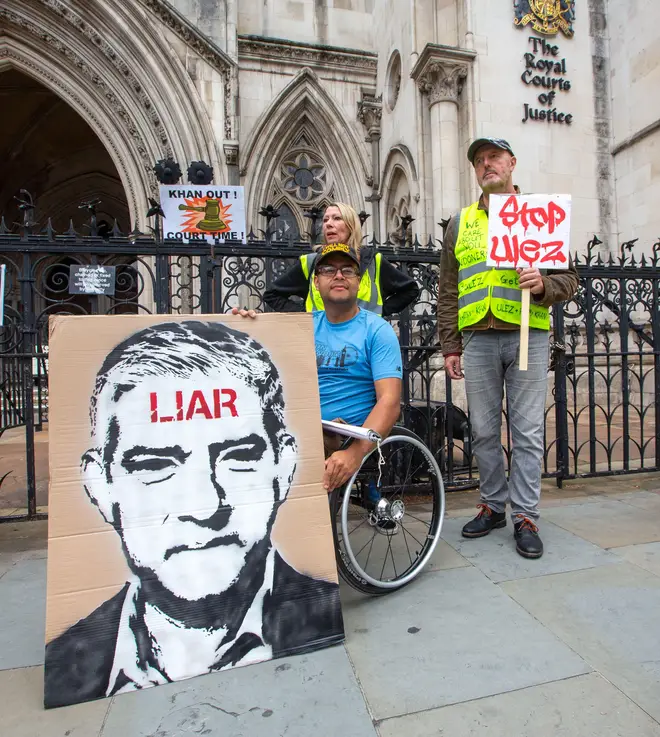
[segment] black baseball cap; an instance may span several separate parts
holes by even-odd
[[[478,149],[482,146],[488,144],[509,152],[513,157],[515,155],[510,145],[506,140],[498,138],[478,138],[470,145],[467,153],[467,157],[471,164],[474,165],[474,158]]]
[[[346,244],[340,243],[335,243],[323,246],[319,253],[315,268],[319,268],[318,267],[324,258],[335,253],[344,255],[351,259],[359,266],[360,264],[359,258],[354,248]]]

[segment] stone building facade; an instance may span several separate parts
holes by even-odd
[[[621,241],[638,237],[635,250],[648,253],[660,233],[660,211],[653,196],[660,193],[660,99],[655,92],[660,81],[659,5],[650,0],[248,0],[4,0],[0,7],[0,172],[0,212],[11,213],[16,192],[23,186],[36,196],[39,212],[50,214],[60,226],[75,217],[80,200],[101,200],[99,218],[144,228],[149,196],[155,192],[154,161],[172,156],[185,170],[189,161],[203,160],[214,166],[216,182],[245,185],[249,224],[264,227],[259,209],[270,203],[280,211],[277,226],[284,235],[304,235],[310,228],[304,212],[338,198],[368,212],[368,233],[405,244],[413,232],[422,239],[441,237],[441,221],[475,198],[479,189],[464,153],[470,140],[479,134],[507,137],[518,156],[517,181],[523,191],[568,192],[573,196],[573,242],[581,249],[595,232],[603,242],[602,249],[616,252]],[[558,30],[549,20],[560,9]]]

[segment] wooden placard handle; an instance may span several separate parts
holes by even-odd
[[[530,288],[523,288],[522,291],[521,316],[520,335],[519,366],[519,371],[527,371],[528,367],[529,324],[530,302]]]

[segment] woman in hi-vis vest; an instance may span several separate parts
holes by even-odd
[[[323,244],[342,243],[353,246],[359,255],[361,279],[358,294],[358,305],[385,317],[399,312],[417,299],[419,290],[416,282],[389,263],[373,246],[362,245],[362,233],[359,218],[355,210],[349,205],[337,202],[326,207],[323,219]],[[313,265],[318,253],[314,251],[300,257],[297,263],[275,281],[264,295],[265,305],[278,312],[314,311],[323,309],[323,302],[310,277],[314,271]]]

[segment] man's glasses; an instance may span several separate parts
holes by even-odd
[[[319,275],[327,277],[334,277],[339,271],[347,279],[358,277],[358,271],[353,266],[346,266],[338,267],[331,265],[320,265],[315,272]]]

